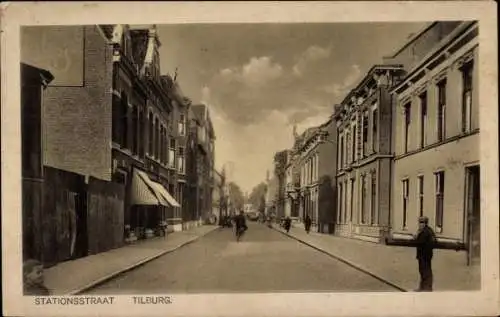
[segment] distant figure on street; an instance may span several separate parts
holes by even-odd
[[[312,223],[312,220],[309,215],[307,215],[304,221],[305,229],[308,234],[309,234]]]
[[[24,262],[23,267],[23,284],[24,294],[29,296],[34,295],[45,296],[49,296],[50,292],[44,284],[44,278],[43,267],[42,263],[37,260],[31,259]]]
[[[285,219],[284,223],[284,227],[287,233],[289,233],[291,226],[291,221],[290,217],[287,216]]]
[[[244,211],[242,210],[241,210],[239,215],[236,215],[234,219],[235,225],[235,233],[238,241],[243,234],[248,228],[246,224],[246,219],[244,215]]]
[[[418,221],[419,223],[419,229],[415,237],[414,243],[416,244],[417,252],[416,257],[418,261],[420,277],[420,281],[419,288],[415,291],[422,292],[431,292],[433,289],[433,277],[432,268],[431,264],[433,255],[433,250],[435,246],[437,240],[434,232],[428,225],[428,217],[419,217]]]

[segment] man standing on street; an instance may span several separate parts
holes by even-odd
[[[419,217],[419,229],[415,237],[414,243],[416,244],[417,250],[417,258],[419,266],[420,279],[420,283],[419,288],[415,291],[424,292],[431,292],[433,287],[433,276],[431,262],[432,262],[433,252],[436,242],[436,237],[434,232],[428,225],[428,217]]]

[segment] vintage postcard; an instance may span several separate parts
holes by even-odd
[[[498,104],[496,5],[487,1],[371,2],[237,2],[9,3],[2,5],[1,86],[3,313],[8,316],[491,316],[499,314]]]

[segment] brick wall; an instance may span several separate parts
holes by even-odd
[[[80,87],[49,87],[46,91],[44,102],[44,161],[46,165],[106,180],[111,180],[111,149],[112,97],[111,93],[112,85],[112,53],[108,45],[96,26],[85,26],[84,47],[84,85]],[[64,45],[64,41],[59,41],[59,45]]]

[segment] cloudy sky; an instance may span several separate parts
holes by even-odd
[[[216,133],[216,167],[220,169],[225,163],[230,165],[232,172],[230,176],[245,191],[250,192],[251,188],[265,179],[266,169],[271,169],[274,152],[288,148],[292,145],[292,127],[296,123],[299,133],[306,128],[326,121],[333,108],[362,77],[373,64],[380,63],[383,56],[389,55],[402,45],[411,34],[420,30],[426,23],[352,23],[346,24],[270,24],[164,25],[157,27],[162,45],[160,52],[162,73],[173,73],[178,67],[178,80],[185,94],[195,102],[204,102],[209,106]]]

